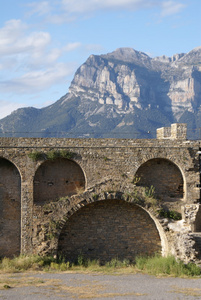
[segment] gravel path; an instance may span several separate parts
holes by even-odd
[[[162,278],[158,278],[151,276],[141,274],[123,275],[110,275],[90,274],[68,273],[21,273],[19,274],[0,274],[0,299],[15,299],[24,300],[47,299],[51,300],[60,299],[97,299],[101,300],[120,299],[128,300],[133,299],[146,300],[150,299],[155,300],[174,300],[201,299],[201,279]]]

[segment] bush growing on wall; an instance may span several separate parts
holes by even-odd
[[[72,159],[76,154],[70,151],[66,150],[51,150],[50,152],[44,153],[40,151],[35,151],[28,154],[29,159],[30,157],[33,161],[44,160],[54,160],[58,158],[61,158]]]

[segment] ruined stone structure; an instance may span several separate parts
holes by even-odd
[[[199,243],[201,236],[200,179],[200,141],[186,140],[186,124],[174,124],[169,128],[158,129],[157,139],[149,140],[123,139],[68,139],[46,138],[0,138],[0,256],[11,256],[23,253],[32,253],[62,255],[71,261],[76,260],[79,254],[93,259],[98,258],[104,262],[113,258],[133,260],[137,254],[151,254],[158,252],[164,255],[171,253],[186,262],[200,260],[201,254]],[[177,218],[181,213],[181,219]]]

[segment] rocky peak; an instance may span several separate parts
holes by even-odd
[[[79,67],[75,75],[67,94],[54,104],[49,107],[37,110],[28,108],[24,110],[17,110],[15,114],[11,115],[2,122],[0,122],[0,128],[5,128],[22,130],[20,124],[28,124],[24,127],[31,128],[37,124],[37,130],[47,130],[55,131],[54,123],[58,125],[59,130],[71,130],[79,132],[84,130],[86,134],[93,127],[94,133],[98,127],[99,133],[95,136],[101,136],[104,127],[108,132],[114,130],[119,132],[123,129],[130,133],[130,128],[147,133],[151,128],[155,130],[158,127],[169,126],[170,123],[178,122],[185,123],[189,121],[188,127],[201,127],[201,47],[198,47],[186,54],[176,54],[171,57],[163,56],[152,58],[142,52],[129,48],[120,48],[111,53],[103,55],[91,55],[84,64]],[[30,123],[30,115],[34,122]],[[29,123],[27,123],[27,117],[28,115]]]
[[[83,98],[103,104],[115,105],[119,109],[121,113],[133,112],[136,108],[140,109],[161,108],[166,111],[172,111],[178,121],[185,110],[193,112],[198,104],[198,100],[194,101],[195,97],[196,91],[201,89],[201,85],[198,79],[193,77],[192,73],[194,64],[201,63],[201,46],[185,54],[177,54],[171,57],[163,56],[154,58],[150,58],[147,54],[130,48],[120,48],[111,53],[99,56],[91,55],[86,62],[77,71],[70,87],[70,91],[75,97],[80,96]]]
[[[198,65],[196,64],[201,65],[201,46],[196,48],[195,48],[186,54],[185,54],[177,61],[180,63],[187,64]]]
[[[126,62],[138,64],[136,65],[143,65],[150,64],[150,62],[151,58],[146,54],[140,51],[137,51],[131,48],[119,48],[114,51],[105,55],[101,55],[101,57],[108,59],[113,59]]]

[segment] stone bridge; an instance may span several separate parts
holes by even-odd
[[[147,140],[125,139],[74,139],[40,138],[0,138],[0,256],[10,256],[29,253],[63,255],[70,261],[75,261],[79,254],[92,259],[99,259],[104,262],[114,258],[134,260],[135,256],[140,254],[151,255],[157,252],[166,255],[170,253],[187,262],[201,260],[201,252],[199,246],[201,227],[200,190],[200,141],[186,140],[186,124],[172,124],[171,128],[160,128],[157,133],[157,139]]]

